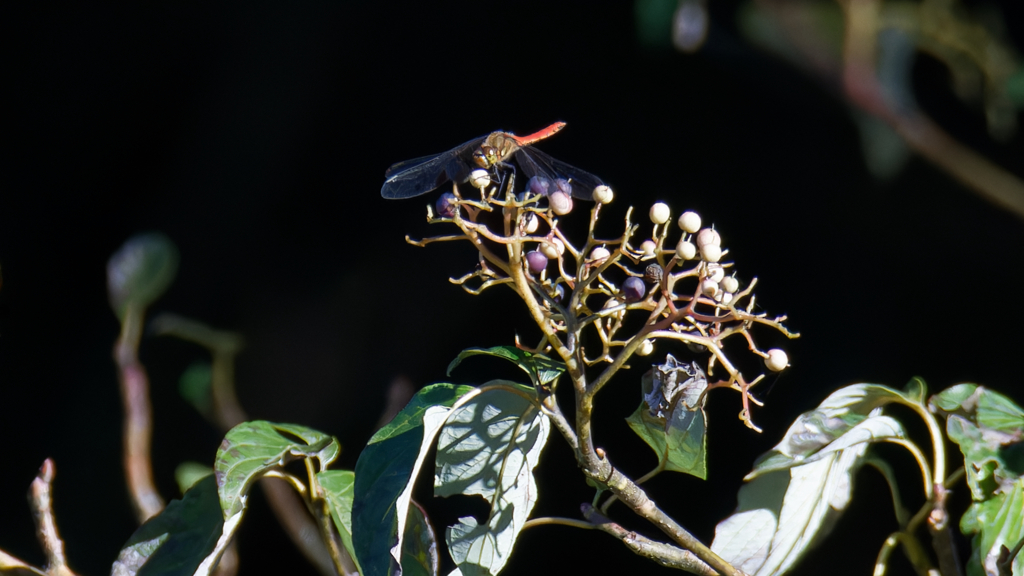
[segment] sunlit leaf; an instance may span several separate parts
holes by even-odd
[[[456,494],[479,495],[489,502],[490,513],[486,522],[481,524],[471,517],[460,518],[459,523],[447,529],[446,538],[451,553],[462,574],[466,576],[497,574],[506,564],[519,532],[528,518],[537,499],[537,487],[533,472],[549,434],[550,424],[533,400],[512,386],[494,382],[481,387],[482,392],[453,410],[439,436],[434,485],[436,495],[445,496]]]
[[[952,413],[958,411],[965,413],[974,412],[973,402],[966,408],[963,407],[969,401],[976,391],[978,386],[974,384],[965,384],[956,385],[946,389],[932,397],[931,401],[935,406],[944,411]]]
[[[643,402],[627,420],[630,428],[646,442],[657,454],[660,466],[667,470],[689,473],[702,479],[706,479],[706,417],[702,403],[702,394],[707,388],[706,376],[696,363],[678,363],[672,355],[667,355],[666,363],[655,367],[642,377]]]
[[[999,557],[1001,545],[1011,548],[1024,537],[1024,478],[1018,478],[1007,490],[985,501],[974,503],[963,516],[960,523],[961,531],[966,534],[977,534],[972,540],[972,553],[967,565],[968,576],[995,576],[999,574],[996,562]],[[1019,553],[1013,561],[1011,573],[1015,576],[1024,575],[1024,558]]]
[[[868,444],[859,444],[851,449],[831,452],[814,462],[763,474],[740,488],[738,509],[734,514],[717,525],[711,549],[735,566],[753,576],[779,575],[787,571],[821,538],[826,535],[849,502],[852,477]]]
[[[209,475],[187,492],[181,500],[172,500],[164,510],[137,529],[125,544],[112,568],[111,576],[191,576],[215,550],[222,533],[224,523],[218,498],[216,481]]]
[[[352,524],[351,517],[354,494],[354,483],[355,473],[351,471],[337,470],[327,470],[317,473],[317,480],[324,492],[333,521],[345,548],[356,563],[357,569],[359,566],[358,559],[355,554],[352,539]]]
[[[355,492],[352,513],[353,544],[364,576],[392,575],[400,569],[405,531],[413,484],[423,461],[454,403],[475,388],[448,384],[434,384],[420,390],[394,419],[374,435],[359,457],[356,467]]]
[[[513,362],[528,374],[534,385],[546,385],[554,381],[566,371],[565,363],[550,358],[544,355],[525,351],[513,346],[498,346],[486,349],[480,348],[472,348],[464,350],[449,364],[447,371],[448,376],[465,359],[472,356],[481,355],[493,356]]]
[[[787,431],[782,441],[770,451],[758,458],[752,471],[747,478],[752,478],[762,473],[800,464],[863,422],[875,408],[894,402],[916,402],[917,390],[912,390],[913,396],[908,396],[902,392],[885,386],[870,384],[856,384],[838,390],[825,399],[816,409],[800,415]]]
[[[748,574],[762,576],[782,574],[794,566],[811,547],[828,533],[850,500],[853,475],[861,464],[870,443],[894,439],[906,439],[906,434],[899,422],[874,410],[865,415],[859,411],[897,393],[888,388],[859,385],[832,395],[815,410],[800,416],[780,444],[759,459],[754,471],[747,475],[749,482],[740,489],[738,511],[718,525],[712,548],[725,559]],[[857,420],[856,424],[849,426],[847,420]]]
[[[320,461],[320,469],[324,468],[336,458],[340,450],[340,446],[335,438],[312,429],[292,424],[277,424],[265,421],[253,421],[240,424],[227,433],[218,451],[214,467],[225,519],[240,512],[245,508],[248,492],[254,482],[264,473],[273,468],[279,467],[296,458],[315,457]]]
[[[177,249],[168,237],[158,232],[150,232],[131,237],[110,259],[107,266],[108,293],[111,305],[119,319],[123,319],[128,306],[138,309],[146,308],[161,295],[171,283],[177,271],[179,256]]]

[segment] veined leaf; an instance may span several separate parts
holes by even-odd
[[[642,377],[643,402],[627,420],[629,427],[650,446],[659,457],[659,466],[667,470],[688,473],[706,480],[706,414],[703,408],[702,395],[708,386],[704,372],[695,364],[678,363],[673,356],[667,355],[666,363],[653,368]]]
[[[138,528],[125,544],[113,565],[111,576],[192,576],[209,556],[214,555],[219,557],[218,542],[221,538],[224,525],[219,502],[216,483],[213,476],[207,476],[186,492],[182,500],[172,500],[165,509]]]
[[[737,512],[717,525],[712,549],[736,567],[755,576],[779,575],[787,571],[818,541],[828,533],[850,500],[852,477],[861,464],[869,443],[892,438],[906,438],[905,432],[896,420],[873,411],[853,426],[846,426],[841,406],[864,406],[862,399],[852,403],[831,398],[821,405],[831,406],[812,419],[805,413],[794,423],[783,442],[758,460],[760,464],[746,478],[751,481],[740,489]],[[832,418],[838,424],[825,431],[812,428],[812,423],[828,423]],[[795,445],[802,448],[797,459],[782,451]],[[797,442],[801,434],[810,434],[814,442]],[[803,447],[815,445],[816,449],[807,452]],[[858,393],[841,397],[856,398]]]
[[[554,381],[567,370],[564,363],[541,354],[525,351],[513,346],[498,346],[490,348],[472,348],[464,350],[449,364],[447,371],[448,376],[466,358],[477,355],[485,355],[497,357],[513,362],[528,374],[534,386],[546,385]]]
[[[352,515],[353,544],[364,576],[378,576],[391,575],[401,571],[403,545],[413,484],[425,457],[455,402],[475,389],[471,387],[448,384],[435,384],[421,389],[395,418],[373,436],[357,461]]]
[[[306,457],[316,457],[320,462],[321,470],[329,465],[338,455],[340,448],[336,438],[308,428],[291,424],[277,424],[264,421],[253,421],[237,425],[227,433],[218,451],[214,467],[225,520],[245,509],[249,488],[263,473],[297,458]],[[300,440],[284,436],[282,432],[295,436]]]
[[[404,535],[402,553],[402,566],[403,576],[437,576],[439,572],[439,559],[436,536],[434,531],[430,524],[422,507],[413,500],[409,509]]]
[[[1018,478],[1007,491],[1000,493],[985,501],[974,503],[963,516],[960,523],[961,531],[965,534],[977,533],[972,542],[972,553],[967,565],[968,576],[997,576],[999,572],[997,564],[1001,546],[1011,548],[1024,537],[1024,478]],[[1024,558],[1018,553],[1012,564],[1011,575],[1016,576],[1024,575]]]
[[[537,499],[537,489],[533,471],[549,435],[550,423],[531,399],[525,397],[519,389],[505,384],[490,383],[483,386],[479,394],[454,409],[439,436],[435,476],[435,494],[441,496],[457,494],[480,495],[489,502],[491,510],[486,523],[480,524],[472,517],[460,518],[459,523],[448,528],[445,536],[451,553],[463,576],[495,575],[504,567],[520,530],[528,518]]]
[[[875,408],[894,402],[908,402],[916,404],[921,390],[914,385],[908,394],[882,385],[866,384],[856,384],[839,389],[826,398],[816,409],[800,415],[787,431],[782,441],[771,450],[759,457],[747,479],[751,479],[762,473],[801,464],[827,446],[849,432],[860,423],[866,420]],[[883,434],[876,439],[883,439],[887,433],[873,426],[872,433]],[[874,441],[868,437],[859,441]]]

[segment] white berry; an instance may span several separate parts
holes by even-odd
[[[592,197],[595,202],[601,204],[606,204],[611,203],[614,197],[612,189],[605,185],[600,185],[593,190]]]
[[[654,346],[651,340],[645,339],[636,350],[636,354],[643,356],[648,356],[653,352]]]
[[[708,244],[700,248],[701,258],[705,261],[711,263],[718,262],[722,254],[721,248],[717,245]]]
[[[593,249],[590,254],[590,260],[597,262],[602,262],[610,256],[610,252],[604,247],[598,246]]]
[[[765,359],[765,364],[768,369],[775,372],[779,372],[788,366],[788,356],[782,349],[772,349],[767,352],[768,356]]]
[[[559,191],[555,191],[549,197],[549,204],[553,212],[558,215],[564,215],[569,213],[573,207],[573,202],[571,197],[563,192]]]
[[[655,242],[651,240],[645,240],[641,245],[640,249],[643,254],[647,256],[654,256],[655,252],[657,246]]]
[[[560,254],[557,247],[552,243],[546,242],[542,242],[539,249],[548,259],[557,259]]]
[[[710,245],[721,246],[721,239],[719,234],[714,229],[706,228],[699,231],[696,238],[696,244],[698,248]]]
[[[491,180],[489,172],[483,169],[475,169],[470,174],[470,184],[476,188],[482,189],[490,184]]]
[[[693,243],[681,239],[676,247],[676,252],[678,257],[684,260],[691,260],[695,258],[697,250],[695,245]]]
[[[712,298],[719,292],[719,287],[718,283],[710,279],[706,279],[701,282],[701,292],[706,296]]]
[[[733,276],[729,276],[722,279],[720,283],[722,288],[725,292],[731,293],[735,293],[739,287],[739,283],[737,279]]]
[[[688,211],[680,215],[678,222],[679,227],[686,232],[691,234],[695,233],[700,229],[701,223],[701,218],[696,212]]]
[[[663,224],[669,220],[670,216],[670,209],[668,205],[664,203],[659,202],[652,205],[650,212],[650,219],[655,224]]]

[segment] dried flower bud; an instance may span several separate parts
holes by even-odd
[[[670,216],[670,209],[668,205],[661,202],[653,204],[650,210],[650,219],[655,224],[663,224],[669,220]]]
[[[560,190],[558,190],[549,194],[549,204],[553,212],[558,215],[564,215],[569,213],[573,207],[573,202],[571,197]]]
[[[720,246],[716,245],[704,245],[700,250],[702,260],[711,263],[715,263],[720,260],[722,253]]]
[[[601,204],[606,204],[611,203],[614,197],[612,189],[605,185],[600,185],[595,188],[592,194],[592,197],[595,202]]]
[[[661,282],[663,275],[663,270],[661,266],[653,262],[652,264],[648,265],[645,271],[644,277],[647,282],[654,284]]]
[[[483,169],[476,169],[471,172],[469,180],[472,186],[479,189],[482,189],[491,184],[491,178],[489,172]]]
[[[733,276],[729,276],[722,279],[720,283],[723,290],[729,293],[734,293],[738,290],[739,286],[739,281]]]
[[[714,229],[706,228],[697,233],[696,244],[699,249],[709,245],[720,246],[721,244],[721,239],[719,234]]]
[[[681,239],[676,247],[676,253],[679,258],[683,260],[691,260],[695,258],[697,251],[696,247],[693,243]]]
[[[679,227],[686,232],[691,234],[695,233],[700,229],[701,223],[701,218],[696,212],[688,211],[680,215],[678,222]]]
[[[646,256],[654,256],[657,246],[657,244],[652,240],[645,240],[640,247],[640,251]]]
[[[701,282],[700,289],[701,287],[701,293],[706,296],[712,298],[719,292],[719,287],[718,283],[710,279],[706,279]]]
[[[767,352],[768,356],[765,359],[765,364],[768,369],[774,372],[779,372],[788,366],[788,356],[782,349],[772,349]]]

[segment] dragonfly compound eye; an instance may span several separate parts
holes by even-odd
[[[482,168],[489,168],[498,162],[498,156],[497,151],[493,146],[483,145],[473,153],[473,158],[475,163]]]

